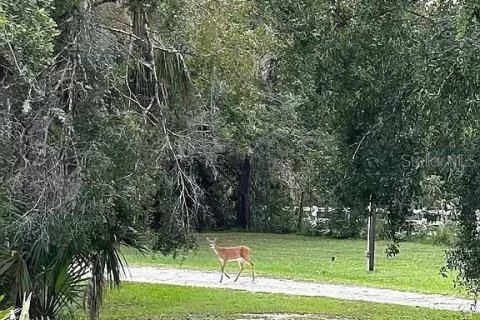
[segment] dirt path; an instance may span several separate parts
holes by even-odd
[[[307,296],[318,296],[348,300],[355,300],[411,306],[458,311],[471,311],[472,300],[463,299],[440,295],[412,293],[393,290],[346,285],[327,284],[278,279],[265,277],[257,277],[254,283],[251,283],[251,278],[246,276],[247,272],[235,283],[224,276],[224,283],[219,283],[220,272],[215,272],[168,268],[138,267],[130,267],[130,275],[125,280],[129,281],[203,287],[214,288],[224,288],[254,292],[276,293]]]

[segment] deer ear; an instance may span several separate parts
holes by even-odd
[[[208,237],[205,238],[209,241],[210,241],[210,238]]]
[[[215,237],[213,241],[214,242],[216,242],[217,238]]]

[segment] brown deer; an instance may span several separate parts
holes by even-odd
[[[244,264],[246,263],[249,265],[252,272],[252,283],[255,279],[255,266],[253,262],[250,257],[251,250],[248,246],[225,247],[217,247],[216,242],[217,238],[212,240],[207,237],[210,247],[215,253],[220,261],[221,267],[221,273],[220,284],[223,279],[223,275],[230,279],[230,275],[226,274],[224,270],[227,262],[233,261],[237,261],[239,265],[240,269],[238,274],[234,281],[236,282],[244,268]]]

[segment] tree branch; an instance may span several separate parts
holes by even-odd
[[[144,39],[143,39],[132,33],[121,29],[111,27],[103,25],[104,24],[95,24],[95,26],[97,26],[101,28],[115,33],[119,33],[132,38],[139,41],[148,42]],[[180,54],[195,55],[195,53],[191,52],[175,50],[176,49],[170,49],[153,45],[154,49],[162,51],[168,53]],[[155,42],[156,42],[155,39],[150,39]]]
[[[101,1],[94,2],[92,5],[92,7],[96,7],[107,3],[118,3],[118,0],[99,0]]]
[[[417,12],[409,10],[406,10],[406,12],[429,21],[432,22],[435,20],[427,16]]]

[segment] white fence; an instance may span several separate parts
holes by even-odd
[[[448,222],[453,221],[458,214],[458,210],[454,207],[449,206],[446,210],[438,209],[429,209],[425,208],[412,210],[411,214],[408,218],[407,221],[414,224],[423,224],[428,223],[432,225],[443,225]],[[329,213],[340,210],[349,218],[350,212],[350,208],[339,209],[331,207],[323,207],[314,206],[310,207],[303,207],[304,219],[313,226],[315,226],[319,223],[324,223],[329,221]],[[381,215],[387,211],[378,207],[377,212]],[[477,217],[480,226],[480,210],[478,210]],[[298,212],[298,207],[294,208],[294,212]]]

